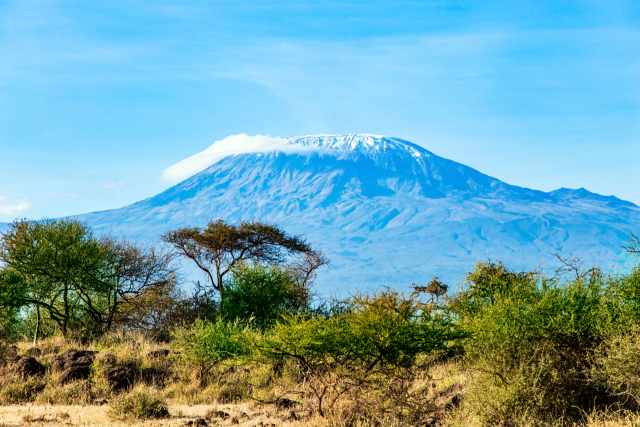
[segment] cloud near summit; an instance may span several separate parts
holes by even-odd
[[[30,209],[31,205],[26,199],[18,200],[10,200],[6,197],[0,196],[0,217],[12,218],[21,213]]]
[[[262,153],[276,151],[284,152],[289,154],[307,152],[315,149],[287,143],[285,138],[262,135],[250,136],[246,134],[238,134],[229,136],[221,140],[215,142],[208,148],[167,168],[163,172],[162,177],[167,180],[174,182],[179,182],[197,173],[218,162],[226,156],[249,153]]]

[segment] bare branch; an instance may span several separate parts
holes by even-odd
[[[622,248],[626,250],[629,253],[634,254],[638,256],[640,256],[640,235],[636,234],[632,232],[632,233],[629,234],[630,238],[629,242],[625,245],[622,245]]]

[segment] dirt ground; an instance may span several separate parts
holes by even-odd
[[[152,427],[203,426],[195,421],[205,417],[208,411],[219,411],[229,414],[205,419],[208,426],[261,427],[312,427],[324,425],[323,420],[316,417],[311,418],[300,412],[292,416],[291,410],[276,411],[273,406],[263,406],[255,404],[241,404],[239,405],[170,405],[169,410],[171,417],[157,420],[125,422],[119,421],[113,422],[109,420],[106,414],[108,406],[46,406],[32,405],[0,406],[0,427],[27,426],[33,427],[42,426],[123,426],[131,427],[136,426]]]

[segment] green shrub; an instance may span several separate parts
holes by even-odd
[[[310,297],[308,289],[298,286],[292,275],[286,269],[276,266],[263,266],[259,264],[242,263],[235,268],[231,279],[225,286],[225,301],[222,307],[222,313],[225,318],[232,321],[238,320],[244,322],[250,321],[255,325],[263,329],[274,324],[281,314],[294,312],[306,308]]]
[[[113,420],[126,420],[135,419],[139,420],[164,418],[169,416],[168,406],[165,399],[159,391],[153,388],[137,386],[129,393],[114,400],[107,412],[108,417]]]
[[[198,320],[188,327],[182,328],[176,331],[173,345],[180,351],[182,360],[199,368],[202,377],[211,369],[226,361],[246,356],[251,353],[251,341],[253,333],[248,327],[240,325],[236,322],[228,322],[222,319],[213,322]]]
[[[501,264],[486,263],[477,265],[476,270],[468,275],[468,288],[450,301],[450,308],[470,337],[465,343],[466,365],[480,374],[475,385],[466,397],[467,405],[486,423],[506,422],[515,425],[531,423],[572,422],[579,419],[596,408],[610,403],[609,394],[591,376],[592,356],[610,333],[622,327],[624,318],[629,318],[627,305],[613,289],[613,278],[604,276],[597,268],[568,280],[556,277],[548,278],[539,272],[512,273]]]
[[[262,360],[275,364],[283,360],[293,360],[299,364],[304,381],[308,381],[317,401],[319,414],[324,412],[324,402],[328,401],[328,406],[331,410],[340,396],[357,390],[364,395],[378,394],[383,395],[386,391],[399,389],[392,387],[395,378],[400,378],[404,387],[414,379],[415,370],[424,356],[447,349],[460,334],[446,317],[414,298],[407,298],[396,292],[388,291],[370,296],[361,296],[353,298],[353,309],[330,317],[309,317],[298,314],[285,316],[257,344],[257,351]],[[381,404],[401,412],[409,405],[429,408],[429,403],[417,398],[421,393],[419,389],[413,396],[403,396],[395,401],[391,395],[380,398],[394,401]]]
[[[608,338],[598,350],[595,355],[595,361],[593,369],[593,377],[606,387],[614,394],[619,397],[619,404],[623,407],[634,409],[640,409],[640,326],[636,324],[632,326],[628,332],[614,335]]]
[[[607,285],[611,304],[614,305],[619,312],[619,316],[616,320],[615,328],[612,328],[611,332],[616,333],[623,333],[629,330],[629,325],[636,324],[640,324],[640,263],[632,267],[631,271],[625,274],[612,275],[607,278]]]

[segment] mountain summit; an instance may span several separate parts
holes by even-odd
[[[500,259],[514,268],[535,268],[541,261],[550,267],[554,252],[578,256],[589,262],[598,262],[604,267],[622,264],[627,257],[620,248],[629,232],[640,230],[640,207],[610,196],[603,196],[583,190],[560,189],[549,193],[510,185],[467,166],[442,158],[411,142],[396,138],[372,135],[314,135],[290,138],[284,142],[307,148],[291,153],[280,151],[231,155],[158,195],[120,209],[88,214],[81,217],[95,227],[144,238],[154,238],[162,232],[183,225],[204,226],[209,219],[222,218],[231,221],[254,218],[277,223],[290,233],[302,234],[325,250],[332,262],[332,269],[319,277],[322,290],[338,292],[380,286],[405,286],[426,281],[434,275],[440,275],[450,282],[456,281],[479,260]]]

